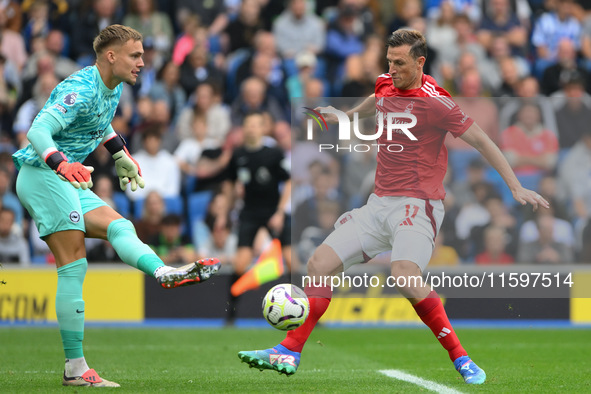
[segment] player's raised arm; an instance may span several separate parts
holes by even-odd
[[[359,105],[347,111],[346,110],[346,114],[351,120],[351,117],[356,111],[359,115],[359,119],[369,117],[375,115],[376,108],[375,99],[375,94],[372,94]],[[334,110],[335,108],[331,106],[326,107],[318,107],[314,110],[321,112],[328,123],[338,123],[338,119],[336,115],[332,113],[323,113],[322,110],[325,109],[330,109]]]
[[[144,189],[145,183],[141,175],[141,170],[137,161],[133,159],[125,145],[125,142],[122,136],[118,134],[110,126],[102,142],[105,147],[111,154],[115,162],[116,172],[119,178],[120,184],[120,188],[124,191],[128,183],[131,183],[131,190],[136,191],[138,186]]]
[[[501,176],[511,191],[514,197],[520,204],[524,205],[527,203],[531,203],[535,211],[540,205],[545,208],[549,208],[549,204],[544,198],[534,191],[524,188],[520,183],[502,152],[498,147],[475,122],[473,123],[460,138],[461,138],[479,151],[495,169]]]

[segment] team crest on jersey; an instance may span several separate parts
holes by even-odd
[[[63,102],[65,104],[69,106],[73,105],[76,101],[78,93],[76,92],[71,92],[64,97]]]
[[[73,223],[77,223],[79,222],[81,217],[79,212],[75,211],[73,211],[69,214],[69,218]]]

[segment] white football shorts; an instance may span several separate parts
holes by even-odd
[[[345,270],[355,264],[366,262],[383,252],[391,251],[391,261],[407,260],[416,263],[423,271],[430,260],[434,245],[434,240],[439,230],[444,217],[444,208],[441,200],[427,200],[410,197],[382,197],[372,194],[364,206],[345,213],[335,222],[335,229],[323,242],[333,249],[342,261]]]

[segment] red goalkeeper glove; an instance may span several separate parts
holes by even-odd
[[[77,162],[69,163],[64,155],[60,151],[55,151],[46,157],[45,161],[49,167],[53,169],[60,178],[64,181],[70,182],[76,189],[81,188],[84,190],[92,187],[93,185],[91,174],[94,170],[94,168],[89,166],[85,166]]]

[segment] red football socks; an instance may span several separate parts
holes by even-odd
[[[308,286],[304,289],[307,296],[308,296],[310,308],[309,314],[304,324],[298,328],[287,332],[287,336],[280,344],[290,350],[296,352],[301,352],[307,340],[318,321],[327,309],[330,303],[332,295],[332,291],[330,287],[312,287]]]
[[[449,353],[450,360],[454,361],[459,357],[467,355],[450,323],[440,298],[435,291],[431,291],[426,298],[414,305],[414,309],[423,322],[430,328],[441,344]]]

